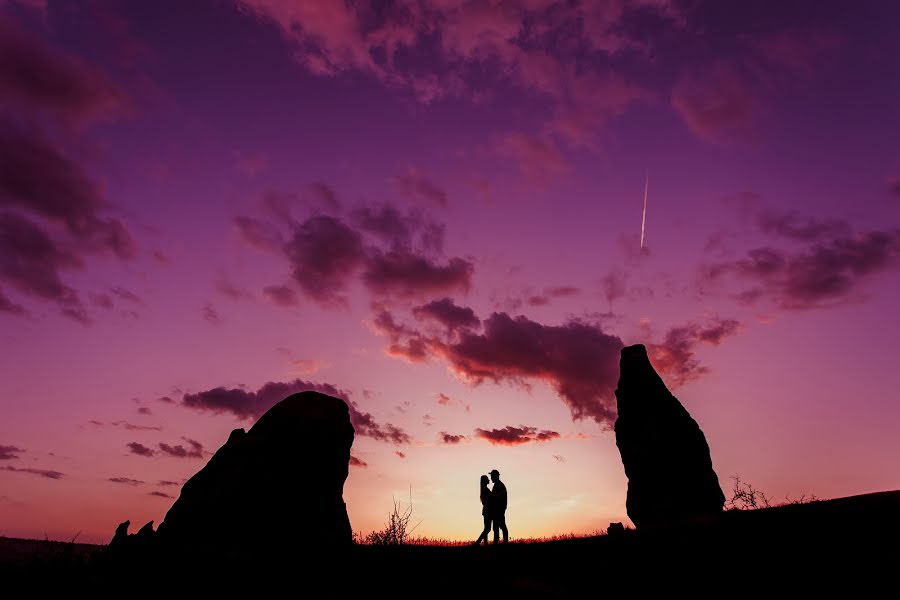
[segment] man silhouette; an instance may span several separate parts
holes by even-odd
[[[494,515],[493,522],[494,544],[497,544],[499,540],[499,531],[502,530],[504,544],[508,542],[508,532],[505,520],[505,513],[507,506],[507,489],[504,483],[500,479],[500,475],[498,470],[495,469],[490,472],[491,479],[494,484],[491,493],[493,500],[493,511]]]

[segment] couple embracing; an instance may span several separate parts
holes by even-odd
[[[482,512],[484,523],[484,529],[479,538],[473,545],[480,545],[482,541],[487,545],[489,532],[493,529],[494,535],[494,545],[499,542],[499,531],[503,531],[503,542],[508,543],[508,533],[505,518],[505,513],[507,506],[507,488],[500,479],[499,471],[495,469],[490,472],[490,479],[493,483],[493,488],[488,488],[488,476],[482,475],[480,479],[480,499],[483,507]]]

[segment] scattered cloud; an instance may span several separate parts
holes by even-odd
[[[446,432],[441,431],[438,436],[439,441],[444,444],[453,445],[457,445],[462,442],[467,441],[468,438],[464,435],[450,434]]]
[[[566,462],[566,458],[564,456],[555,454],[554,453],[553,458],[558,462]]]
[[[529,443],[540,443],[560,438],[560,433],[549,430],[542,430],[532,427],[522,425],[518,427],[508,426],[503,428],[486,430],[479,428],[475,428],[475,436],[485,440],[494,445],[514,446]]]
[[[182,439],[187,443],[187,447],[180,444],[174,446],[164,443],[158,443],[159,453],[178,458],[202,458],[204,454],[204,449],[202,444],[198,441],[183,437]]]
[[[150,408],[145,406],[142,406],[137,409],[138,414],[140,414],[146,416],[152,416],[153,412]]]
[[[366,468],[368,465],[367,463],[353,455],[351,455],[349,461],[349,466],[354,467]]]
[[[549,304],[555,299],[575,296],[581,294],[582,289],[570,286],[547,287],[541,294],[531,295],[527,297],[527,303],[532,306],[544,306]]]
[[[0,460],[11,460],[20,458],[21,453],[25,452],[25,450],[12,445],[0,445]]]
[[[156,490],[148,493],[148,495],[153,496],[170,499],[173,499],[174,497],[166,493],[161,491]]]
[[[109,477],[108,481],[115,483],[127,485],[132,486],[141,485],[145,483],[142,481],[125,477]]]
[[[396,449],[395,453],[399,458],[404,459],[405,459],[407,455],[404,452],[397,450]]]
[[[26,473],[50,479],[57,480],[64,478],[65,474],[57,471],[33,468],[18,468],[10,465],[6,465],[0,468],[0,469],[15,472]]]
[[[136,442],[131,442],[127,444],[127,446],[131,454],[134,454],[139,456],[150,457],[154,456],[155,452],[150,448],[140,443]]]
[[[174,481],[163,480],[159,480],[156,485],[167,487],[175,486],[179,486],[182,484],[181,483]]]
[[[224,319],[211,303],[206,303],[202,309],[202,316],[205,321],[214,326],[219,326],[224,323]]]

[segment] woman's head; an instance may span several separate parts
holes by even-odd
[[[488,485],[489,479],[487,475],[482,475],[480,479],[480,484],[483,488],[484,487]]]

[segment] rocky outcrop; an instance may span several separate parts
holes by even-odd
[[[650,363],[646,349],[642,344],[623,348],[620,360],[620,376],[616,393],[618,408],[618,417],[615,425],[616,443],[619,449],[628,481],[626,509],[629,517],[638,528],[664,524],[688,518],[721,513],[725,499],[712,466],[709,448],[702,430],[678,400],[669,391]]]
[[[302,392],[288,397],[271,408],[247,432],[237,428],[205,466],[185,483],[178,498],[158,528],[159,543],[169,549],[189,549],[204,548],[214,552],[238,555],[278,552],[288,547],[316,548],[346,546],[352,543],[351,527],[342,497],[354,434],[347,405],[343,400],[315,392]]]

